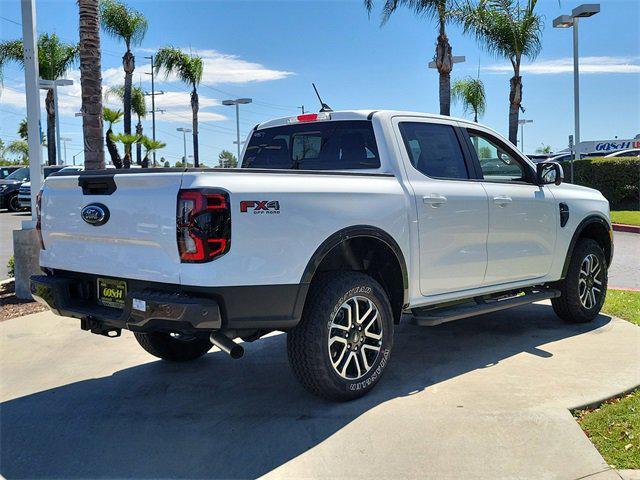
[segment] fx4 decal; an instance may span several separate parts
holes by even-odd
[[[246,213],[251,210],[255,214],[280,214],[280,208],[279,201],[240,201],[240,210],[242,213]]]

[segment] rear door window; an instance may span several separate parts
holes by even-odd
[[[380,162],[371,121],[329,121],[327,122],[313,122],[269,128],[255,131],[252,136],[245,152],[242,164],[243,168],[326,170],[374,169],[380,167]]]
[[[468,179],[469,176],[463,152],[453,127],[449,125],[419,122],[400,122],[399,128],[413,167],[428,177],[446,179]]]

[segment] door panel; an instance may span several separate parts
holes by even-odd
[[[486,244],[488,229],[488,205],[486,192],[481,183],[468,180],[468,166],[454,128],[455,122],[412,119],[396,119],[406,172],[415,197],[419,237],[420,289],[422,295],[431,295],[481,287],[484,278],[487,260]]]
[[[540,186],[519,184],[512,185],[499,183],[483,182],[489,201],[489,234],[487,243],[488,263],[484,284],[489,285],[545,276],[550,270],[554,252],[556,231],[555,202],[549,191]]]
[[[487,193],[489,209],[489,233],[487,242],[488,262],[484,285],[491,285],[542,277],[549,272],[553,259],[557,224],[556,213],[556,203],[550,191],[544,187],[533,184],[532,169],[522,157],[505,142],[487,132],[469,130],[470,142],[477,157],[478,163],[484,180],[482,184]]]

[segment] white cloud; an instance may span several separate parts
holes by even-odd
[[[244,60],[235,55],[221,53],[210,49],[196,50],[185,48],[182,50],[190,52],[203,58],[203,74],[202,83],[206,85],[214,85],[228,83],[236,84],[277,80],[285,78],[295,74],[293,72],[271,69],[266,67],[261,64]],[[178,80],[173,76],[169,76],[166,80],[172,82]],[[147,49],[140,49],[140,51],[149,52],[155,52],[155,50]],[[140,68],[150,69],[148,64]]]
[[[592,56],[580,58],[579,70],[581,74],[606,74],[610,73],[633,74],[640,73],[640,68],[639,57]],[[521,67],[521,73],[537,74],[541,75],[573,73],[573,58],[567,57],[558,59],[536,61],[532,63],[524,63]],[[483,70],[493,73],[506,74],[510,74],[514,71],[509,63],[502,65],[491,65],[483,68]]]

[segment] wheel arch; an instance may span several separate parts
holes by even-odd
[[[613,244],[611,234],[611,227],[607,219],[600,215],[594,214],[588,216],[580,222],[573,235],[566,256],[562,271],[562,280],[566,277],[572,254],[579,239],[584,238],[590,238],[594,240],[603,248],[608,265],[611,265],[613,254]]]
[[[391,303],[394,315],[394,321],[398,322],[403,309],[408,303],[408,272],[403,252],[393,237],[388,233],[377,227],[366,225],[358,225],[342,229],[329,236],[316,250],[309,261],[302,275],[301,283],[311,283],[317,273],[330,270],[350,270],[361,271],[370,275],[378,281],[385,290]]]

